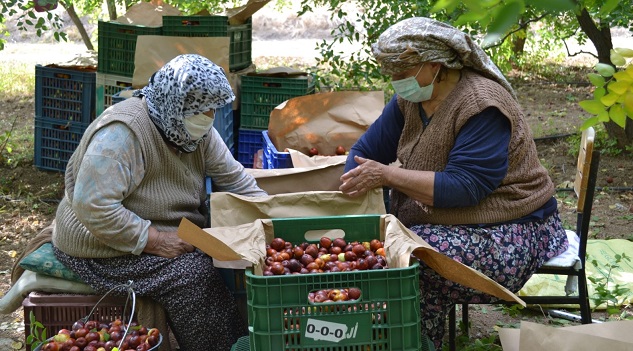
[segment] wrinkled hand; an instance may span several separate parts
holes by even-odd
[[[143,252],[167,258],[173,258],[188,252],[193,252],[195,248],[191,245],[178,237],[177,232],[160,232],[153,227],[149,228],[148,240]]]
[[[339,188],[340,191],[352,197],[359,196],[374,188],[383,186],[384,178],[384,165],[378,162],[357,156],[353,157],[358,166],[342,175],[340,179],[342,184]]]

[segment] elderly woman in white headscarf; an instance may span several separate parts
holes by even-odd
[[[135,92],[132,97],[107,109],[86,130],[79,145],[69,161],[65,176],[65,196],[60,203],[56,215],[56,224],[52,239],[56,257],[99,293],[104,293],[117,286],[132,281],[136,295],[150,297],[164,307],[171,328],[181,349],[189,351],[229,350],[239,336],[246,334],[233,298],[214,267],[210,257],[179,238],[176,231],[183,216],[199,226],[204,226],[205,177],[210,176],[218,190],[253,196],[267,195],[233,157],[213,125],[215,111],[232,102],[235,98],[222,68],[202,56],[187,54],[174,58],[153,75],[147,86]]]
[[[375,122],[350,150],[340,190],[353,197],[379,186],[391,188],[390,211],[412,230],[440,252],[483,273],[511,291],[517,292],[539,266],[567,249],[568,242],[558,214],[554,187],[546,169],[540,164],[532,135],[511,86],[485,53],[466,35],[453,27],[428,18],[408,18],[388,28],[371,48],[384,74],[390,75],[396,93]],[[446,315],[454,303],[491,301],[491,296],[475,291],[443,278],[421,262],[420,286],[422,294],[421,315],[423,330],[440,350]],[[397,160],[401,167],[387,166]]]

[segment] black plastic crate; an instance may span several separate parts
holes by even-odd
[[[71,121],[83,123],[88,123],[95,118],[95,91],[96,73],[94,68],[84,68],[80,67],[72,68],[64,68],[52,65],[44,66],[38,64],[35,67],[35,115],[42,117],[65,121]]]
[[[70,121],[63,121],[35,116],[34,145],[34,165],[38,168],[44,170],[60,171],[61,172],[65,171],[68,161],[78,145],[85,130],[89,124]]]

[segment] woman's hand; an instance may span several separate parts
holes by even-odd
[[[342,184],[339,188],[340,191],[352,197],[359,196],[374,188],[386,185],[384,178],[384,171],[386,170],[386,166],[378,162],[357,156],[353,157],[358,166],[342,175],[340,179]]]
[[[193,252],[195,248],[191,245],[178,237],[177,232],[159,232],[156,228],[149,226],[148,240],[143,252],[167,258],[173,258],[188,252]]]

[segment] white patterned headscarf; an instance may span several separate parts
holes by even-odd
[[[195,54],[184,54],[176,57],[167,63],[151,77],[147,86],[135,92],[133,96],[144,96],[148,107],[149,116],[165,138],[174,145],[185,152],[192,152],[196,150],[197,146],[204,138],[192,141],[184,126],[183,119],[215,109],[219,109],[232,102],[235,98],[234,94],[223,69],[205,57]]]
[[[377,43],[372,44],[373,55],[381,66],[381,73],[390,75],[411,69],[424,62],[438,62],[451,69],[461,69],[465,67],[471,68],[484,76],[497,82],[501,85],[515,97],[513,88],[487,54],[465,33],[447,24],[426,17],[416,17],[403,20],[393,25],[380,35]]]

